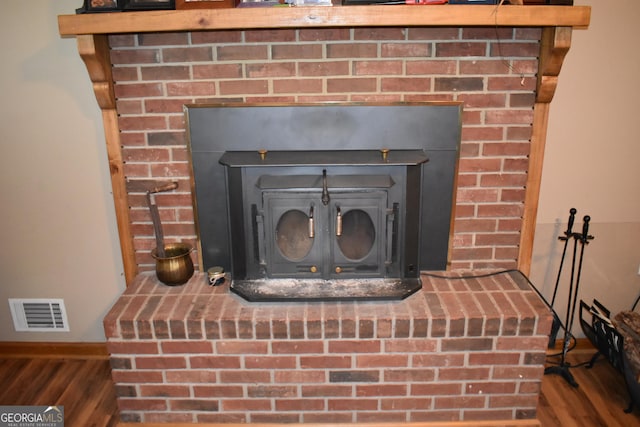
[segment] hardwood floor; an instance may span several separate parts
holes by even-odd
[[[593,368],[577,367],[569,369],[579,386],[575,388],[571,386],[559,375],[546,375],[543,380],[542,391],[538,406],[538,417],[543,427],[615,427],[640,426],[640,409],[635,408],[631,414],[627,414],[623,411],[628,407],[629,399],[626,386],[623,377],[601,357]],[[573,365],[589,361],[595,351],[590,349],[571,352],[567,360]]]
[[[65,414],[65,426],[74,427],[112,427],[117,425],[118,419],[114,387],[111,381],[110,367],[108,360],[98,359],[79,360],[79,359],[11,358],[0,360],[0,405],[63,405]]]
[[[65,425],[71,427],[111,427],[117,425],[117,412],[114,387],[111,381],[108,361],[99,359],[77,360],[73,359],[19,358],[2,358],[0,362],[0,405],[65,405]],[[628,415],[622,410],[627,407],[628,397],[623,379],[606,361],[602,360],[592,369],[580,367],[570,369],[580,387],[572,388],[560,375],[548,375],[544,377],[538,413],[538,417],[543,427],[595,427],[640,426],[640,408]],[[574,365],[589,360],[594,350],[577,350],[571,353],[568,360]]]

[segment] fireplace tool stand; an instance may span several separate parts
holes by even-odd
[[[573,336],[571,332],[574,318],[581,276],[585,247],[594,237],[588,234],[590,218],[588,215],[584,216],[583,221],[582,233],[572,233],[572,229],[577,209],[571,208],[568,223],[568,227],[563,236],[558,238],[565,243],[553,295],[551,306],[553,307],[556,297],[562,271],[568,243],[572,238],[574,242],[566,311],[565,321],[563,326],[564,332],[562,350],[560,354],[560,361],[557,366],[550,366],[545,369],[545,374],[556,374],[560,375],[573,387],[579,386],[569,370],[571,366],[566,360],[566,356],[569,350],[570,341]],[[560,319],[554,311],[554,319],[548,344],[555,343],[555,339],[561,325]],[[580,247],[580,256],[577,255],[578,244]]]

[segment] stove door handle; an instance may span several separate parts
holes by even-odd
[[[328,190],[327,177],[326,169],[323,169],[322,184],[322,193],[321,200],[324,206],[326,206],[329,204],[330,198]]]
[[[308,224],[308,237],[312,239],[315,237],[315,233],[314,212],[314,208],[313,203],[310,207],[309,214],[308,219],[309,217]]]
[[[341,210],[339,206],[336,206],[337,211],[336,216],[336,236],[341,236],[342,234],[342,217]]]

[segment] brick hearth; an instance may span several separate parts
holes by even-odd
[[[114,306],[104,321],[122,420],[127,421],[160,422],[387,422],[502,419],[534,419],[552,317],[522,275],[514,271],[473,279],[461,279],[457,273],[445,273],[449,278],[434,278],[423,274],[423,290],[400,302],[262,304],[248,303],[228,291],[228,286],[208,287],[205,275],[198,273],[184,286],[168,287],[158,283],[153,274],[141,274]]]

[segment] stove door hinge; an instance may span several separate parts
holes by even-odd
[[[385,266],[389,267],[393,262],[392,258],[393,256],[393,246],[394,230],[395,218],[396,210],[391,208],[386,210],[387,219],[386,234],[386,253]]]
[[[263,267],[266,267],[267,263],[266,261],[265,250],[264,244],[265,244],[264,238],[265,234],[264,227],[264,217],[263,212],[256,209],[254,212],[255,216],[254,215],[256,230],[256,237],[255,241],[257,248],[258,263]]]

